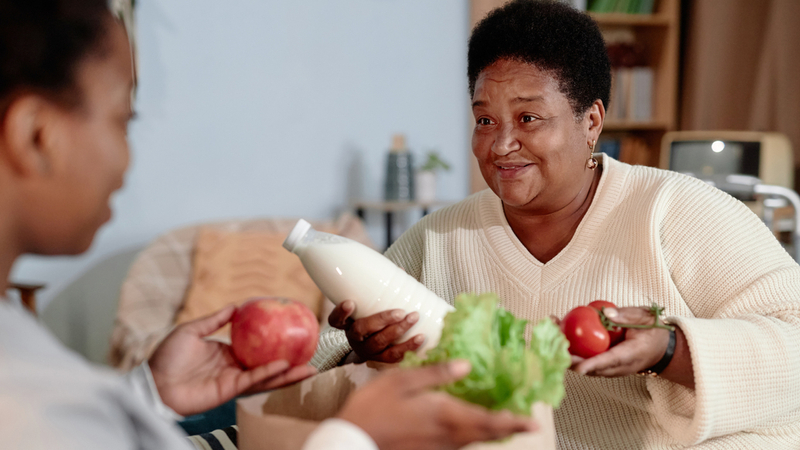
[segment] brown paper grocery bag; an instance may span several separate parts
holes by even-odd
[[[549,405],[542,403],[535,403],[532,408],[532,414],[539,426],[539,430],[534,433],[520,433],[513,435],[510,439],[500,442],[491,442],[475,443],[462,447],[462,450],[552,450],[556,449],[555,431],[553,419],[553,410]]]
[[[299,450],[306,439],[320,421],[333,416],[343,405],[348,395],[357,388],[378,374],[377,370],[364,364],[349,364],[322,373],[285,388],[237,400],[237,423],[239,427],[238,442],[240,450]]]
[[[368,364],[351,364],[333,369],[286,388],[237,400],[237,423],[239,427],[238,442],[240,450],[300,450],[304,442],[320,421],[334,416],[351,393],[379,374],[382,367]],[[476,443],[463,447],[464,450],[555,450],[555,432],[551,407],[544,404],[534,404],[533,413],[540,429],[534,433],[520,433],[502,442]]]

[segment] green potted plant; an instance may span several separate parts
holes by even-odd
[[[450,171],[450,165],[440,157],[439,153],[435,150],[430,150],[425,157],[425,162],[420,166],[416,175],[415,185],[416,193],[416,200],[421,203],[430,203],[436,201],[436,173],[441,170],[446,171]]]

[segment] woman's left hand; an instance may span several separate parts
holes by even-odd
[[[646,329],[626,328],[625,339],[605,352],[587,359],[572,355],[572,369],[581,374],[596,376],[613,377],[623,376],[638,373],[655,365],[665,353],[669,342],[669,331],[663,328],[652,328]],[[604,312],[607,317],[614,322],[622,324],[649,325],[654,323],[654,317],[649,308],[639,307],[626,307],[624,308],[605,308]]]
[[[248,370],[242,368],[233,356],[230,346],[224,343],[203,339],[229,322],[236,308],[229,306],[209,316],[180,325],[167,336],[148,361],[159,394],[163,402],[177,413],[185,416],[200,413],[220,405],[241,394],[257,392],[281,387],[306,378],[316,373],[316,369],[307,365],[290,368],[286,361],[278,361]]]

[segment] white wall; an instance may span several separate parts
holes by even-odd
[[[16,265],[11,278],[48,283],[40,298],[41,307],[88,269],[122,251],[147,243],[165,230],[191,223],[232,217],[275,216],[331,217],[346,207],[349,197],[359,195],[376,201],[381,195],[386,151],[393,133],[405,133],[419,160],[428,148],[437,148],[454,167],[438,181],[442,199],[462,199],[468,192],[469,112],[466,77],[466,42],[468,38],[468,2],[461,0],[223,0],[137,0],[140,85],[136,107],[139,117],[130,129],[133,158],[125,186],[114,199],[114,219],[102,229],[89,252],[78,257],[47,258],[26,256]],[[383,235],[377,220],[369,228],[374,238],[382,245]]]

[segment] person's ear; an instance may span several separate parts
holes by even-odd
[[[588,110],[585,117],[588,127],[588,133],[587,137],[589,141],[598,140],[603,126],[605,114],[605,108],[601,99],[596,99]]]
[[[3,153],[2,157],[6,159],[15,172],[24,177],[39,176],[46,176],[50,173],[54,147],[58,139],[55,105],[38,95],[32,94],[27,94],[19,97],[11,102],[2,120],[0,138],[0,149]]]

